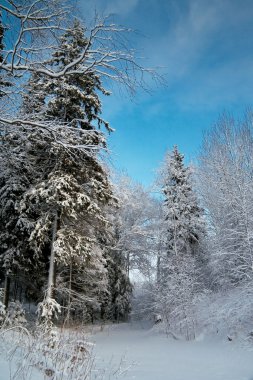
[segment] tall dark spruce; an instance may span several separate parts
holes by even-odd
[[[29,277],[34,278],[34,269],[39,270],[40,284],[47,277],[45,299],[40,305],[41,320],[50,325],[54,316],[60,309],[59,303],[66,307],[68,316],[90,320],[101,313],[101,305],[110,298],[108,280],[107,259],[105,246],[108,240],[107,230],[109,225],[105,215],[105,207],[115,202],[107,172],[99,158],[101,151],[106,148],[106,139],[100,129],[103,125],[106,130],[110,130],[109,124],[100,117],[101,107],[99,93],[108,94],[104,89],[98,75],[90,69],[86,74],[78,74],[78,63],[73,69],[76,73],[53,79],[41,74],[32,75],[26,88],[26,92],[23,97],[22,117],[37,122],[43,122],[49,128],[27,127],[13,131],[7,137],[9,150],[15,154],[10,158],[15,162],[7,165],[11,172],[16,164],[17,180],[21,188],[18,194],[13,195],[13,209],[7,212],[12,215],[13,223],[7,233],[13,237],[6,239],[5,249],[1,256],[3,261],[10,261],[10,257],[15,256],[16,269],[10,263],[10,273],[22,273],[18,279],[26,284],[26,290],[35,293],[34,298],[41,298],[41,293],[37,286],[29,283]],[[89,43],[85,36],[83,27],[76,21],[71,29],[61,37],[59,46],[47,66],[60,69],[80,56],[81,51],[89,48]],[[6,183],[6,187],[13,192],[16,185]],[[7,208],[11,206],[2,195]],[[17,143],[22,137],[22,146]],[[23,167],[25,172],[21,173]]]

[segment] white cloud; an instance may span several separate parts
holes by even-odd
[[[168,79],[168,96],[184,110],[191,108],[213,108],[237,101],[247,102],[250,97],[250,90],[253,84],[252,53],[247,47],[243,51],[241,32],[246,25],[249,31],[249,39],[253,44],[252,31],[253,6],[251,0],[245,0],[241,3],[237,0],[158,0],[86,0],[82,6],[88,12],[96,6],[98,11],[105,14],[115,13],[121,16],[121,21],[127,25],[129,21],[137,24],[132,26],[149,35],[149,38],[144,38],[134,42],[135,47],[142,46],[142,56],[148,58],[141,63],[145,66],[164,66]],[[111,107],[111,113],[115,115],[124,107],[125,100],[115,99],[116,108]],[[162,14],[167,12],[167,24],[166,17],[161,18]]]
[[[137,6],[139,2],[139,0],[88,0],[81,2],[80,3],[80,7],[84,12],[86,14],[93,14],[95,9],[101,14],[107,16],[111,14],[114,14],[124,16],[128,16],[128,14],[132,12]]]
[[[151,44],[153,51],[149,54],[153,57],[152,61],[157,65],[161,64],[167,66],[167,70],[169,75],[170,81],[178,80],[180,78],[189,73],[198,60],[205,48],[207,42],[219,25],[220,21],[219,7],[216,7],[213,2],[211,5],[196,0],[190,2],[190,9],[181,14],[177,13],[178,17],[177,21],[173,23],[172,28],[169,24],[168,27],[167,32],[156,41]]]
[[[135,9],[138,4],[139,0],[126,0],[128,1],[120,0],[111,0],[106,2],[107,4],[105,11],[109,14],[113,13],[122,15],[126,16],[127,15]]]
[[[153,41],[149,40],[144,49],[149,52],[150,60],[153,65],[167,66],[168,85],[168,92],[182,110],[195,108],[214,109],[219,106],[224,106],[235,101],[246,102],[250,97],[250,90],[253,85],[253,60],[252,53],[247,50],[243,50],[241,34],[242,28],[246,25],[250,26],[253,14],[253,7],[246,0],[243,4],[232,0],[214,1],[192,0],[188,2],[189,7],[176,12],[173,25],[168,25],[167,31],[160,38]],[[226,57],[226,48],[229,53]]]

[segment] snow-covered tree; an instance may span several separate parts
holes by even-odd
[[[163,177],[163,192],[165,197],[164,206],[165,218],[167,225],[167,249],[168,255],[171,253],[176,256],[182,256],[187,253],[194,253],[195,246],[198,244],[203,228],[203,220],[202,215],[203,213],[197,202],[196,196],[192,188],[191,175],[191,171],[189,167],[185,167],[183,160],[184,160],[184,156],[178,151],[177,147],[174,147],[173,151],[166,156]]]
[[[199,179],[199,187],[203,199],[203,203],[207,210],[209,227],[208,243],[210,254],[210,267],[212,274],[212,288],[230,288],[252,279],[252,266],[253,254],[252,247],[253,242],[252,237],[253,230],[252,207],[253,194],[252,189],[253,180],[252,171],[252,154],[253,148],[252,123],[252,112],[247,112],[243,121],[237,123],[233,117],[227,114],[222,115],[205,139],[200,159]]]
[[[108,269],[113,298],[118,300],[118,304],[121,309],[125,311],[126,316],[130,309],[130,300],[136,292],[135,287],[139,286],[139,281],[146,281],[152,283],[155,281],[157,260],[161,249],[161,229],[160,206],[161,202],[153,198],[150,193],[146,190],[141,185],[136,183],[127,176],[120,175],[115,178],[116,195],[118,199],[118,207],[111,211],[111,220],[112,227],[111,232],[112,238]],[[134,315],[141,315],[139,308],[140,303],[135,303],[132,311]],[[151,314],[151,309],[148,314],[146,309],[146,315]],[[130,286],[129,278],[133,285]],[[113,310],[117,311],[113,305]]]
[[[8,88],[11,84],[9,80],[7,80],[6,75],[7,77],[6,73],[2,72],[4,71],[0,69],[0,97],[4,96],[6,93],[6,88]],[[4,27],[2,21],[2,13],[0,10],[0,64],[3,63],[3,53],[2,53],[4,49]]]
[[[127,272],[125,266],[125,258],[122,251],[117,249],[114,244],[117,243],[117,236],[113,235],[111,241],[112,247],[108,249],[105,257],[107,262],[106,267],[108,274],[108,284],[109,288],[108,297],[105,301],[103,305],[102,311],[105,317],[118,322],[127,319],[131,310],[132,286]]]
[[[132,93],[139,87],[145,87],[144,79],[147,74],[156,80],[160,78],[154,70],[142,67],[141,63],[137,60],[135,51],[128,48],[125,37],[130,31],[130,29],[110,23],[108,18],[96,18],[90,27],[85,28],[86,41],[80,42],[74,56],[70,54],[66,60],[62,59],[61,53],[58,49],[59,43],[65,46],[62,39],[64,34],[68,33],[76,16],[80,18],[76,11],[75,5],[65,0],[31,0],[28,5],[27,0],[20,0],[17,4],[7,0],[5,5],[0,4],[0,11],[4,12],[5,29],[14,24],[13,33],[9,36],[8,49],[3,51],[0,69],[3,73],[13,75],[23,87],[23,82],[31,73],[49,77],[53,83],[55,79],[66,79],[69,75],[78,77],[80,81],[91,81],[97,85],[98,76],[108,83],[115,82],[122,85]],[[8,125],[20,125],[28,122],[27,118],[17,118],[15,113],[6,112],[0,116],[0,123],[8,123]],[[58,52],[60,65],[50,65],[49,57],[54,55]],[[15,93],[16,97],[23,92]],[[66,51],[70,47],[66,45]],[[58,103],[63,101],[59,98]],[[87,108],[89,105],[86,98]],[[16,105],[18,100],[14,99]],[[89,86],[87,82],[87,92]]]
[[[59,267],[72,265],[85,266],[103,266],[103,255],[101,249],[96,248],[106,226],[107,222],[103,214],[103,207],[113,199],[112,191],[106,171],[98,157],[99,150],[105,148],[105,139],[102,133],[97,130],[97,124],[101,123],[99,116],[101,105],[96,90],[103,90],[97,76],[95,80],[93,74],[87,75],[83,78],[75,73],[64,80],[57,79],[53,82],[49,81],[47,76],[34,74],[31,78],[27,87],[22,109],[22,113],[28,116],[30,121],[55,123],[55,130],[36,127],[34,129],[26,128],[20,129],[16,132],[8,134],[6,138],[9,142],[7,155],[11,150],[11,146],[16,149],[16,159],[15,164],[19,166],[17,175],[19,182],[26,179],[26,185],[21,190],[20,196],[14,195],[16,215],[9,211],[19,232],[23,231],[24,239],[17,244],[12,244],[17,248],[21,243],[24,253],[21,257],[28,262],[34,259],[46,264],[48,256],[50,259],[47,298],[52,298],[55,278],[55,262]],[[82,47],[88,43],[83,34],[84,30],[77,22],[61,39],[61,43],[50,64],[55,65],[68,60],[69,53],[73,59],[79,55],[78,43]],[[23,134],[23,145],[17,148],[15,144],[17,134]],[[5,251],[2,257],[6,260],[10,246],[7,241]],[[13,178],[12,183],[8,183],[8,190],[13,191]],[[27,169],[25,173],[21,172],[22,165],[26,165]],[[6,205],[10,206],[6,198],[7,192],[3,195]],[[96,270],[93,268],[93,277],[95,282]],[[9,169],[15,167],[6,161]],[[67,40],[70,46],[66,51]],[[31,251],[28,255],[27,244]],[[21,265],[21,260],[17,260],[17,264]],[[92,283],[90,278],[87,284]],[[95,119],[98,123],[92,123]]]
[[[115,180],[116,193],[118,200],[118,209],[116,210],[113,223],[115,228],[116,242],[117,240],[116,246],[119,251],[121,251],[125,258],[125,268],[128,274],[132,270],[137,270],[145,276],[151,276],[151,262],[154,257],[154,245],[155,233],[157,225],[157,220],[158,202],[152,198],[148,191],[143,188],[140,184],[136,183],[126,176],[121,176]]]
[[[98,151],[106,145],[102,134],[96,130],[96,124],[92,123],[95,119],[100,124],[102,120],[98,117],[101,106],[96,90],[100,90],[105,93],[98,78],[92,73],[85,75],[70,75],[63,79],[56,79],[52,81],[42,75],[31,78],[27,94],[28,102],[24,101],[24,111],[30,104],[31,94],[33,94],[33,103],[38,96],[37,112],[34,117],[43,114],[45,119],[53,120],[57,123],[66,124],[66,130],[61,131],[68,147],[56,145],[56,150],[53,146],[54,140],[49,152],[52,156],[45,170],[43,180],[25,194],[21,208],[27,214],[40,216],[30,237],[30,243],[34,245],[35,250],[41,249],[38,243],[50,242],[50,263],[48,285],[48,298],[53,296],[52,290],[54,279],[54,261],[61,265],[73,265],[77,263],[81,267],[80,259],[87,264],[102,266],[103,259],[101,250],[95,248],[98,243],[98,229],[100,236],[107,223],[103,213],[103,208],[113,197],[107,173],[98,159]],[[71,60],[78,58],[81,49],[90,44],[84,36],[84,31],[77,21],[71,30],[67,31],[60,41],[59,50],[55,52],[50,64],[59,66],[67,64]],[[97,252],[97,261],[96,265],[90,257],[93,252]],[[76,132],[82,136],[76,141]],[[94,276],[97,268],[93,268]],[[81,144],[80,148],[75,144]],[[91,284],[91,278],[88,283]],[[52,233],[51,237],[47,236]]]
[[[1,163],[4,162],[3,170],[1,200],[3,204],[2,222],[1,237],[3,244],[1,248],[1,261],[4,265],[5,277],[9,280],[14,273],[16,280],[29,281],[29,277],[37,285],[32,274],[34,268],[38,271],[40,288],[48,271],[47,301],[49,317],[53,316],[52,307],[56,307],[54,290],[58,280],[59,288],[68,289],[69,301],[73,302],[73,292],[80,288],[85,295],[85,287],[94,289],[95,279],[100,278],[101,287],[89,299],[89,304],[103,304],[103,294],[108,298],[106,286],[106,260],[103,246],[107,238],[108,223],[103,209],[115,200],[105,167],[102,163],[102,154],[106,149],[106,138],[101,128],[110,131],[109,124],[101,118],[101,94],[108,95],[102,83],[113,81],[124,85],[132,92],[143,83],[143,73],[153,71],[145,70],[135,60],[135,52],[127,48],[120,36],[129,30],[110,24],[105,20],[98,20],[95,26],[87,29],[74,19],[74,12],[69,3],[62,0],[50,0],[32,1],[20,0],[17,4],[7,1],[5,5],[0,5],[6,25],[14,20],[16,27],[8,40],[8,51],[3,51],[0,68],[6,75],[12,74],[22,90],[12,94],[15,101],[14,108],[0,115],[0,127],[4,134],[4,143],[1,147]],[[90,278],[83,281],[77,267]],[[57,294],[57,298],[67,302],[62,294]],[[42,315],[46,318],[46,310],[42,308]],[[21,94],[22,106],[18,108]],[[58,279],[55,274],[57,264]],[[40,297],[39,290],[35,296]]]
[[[157,286],[158,290],[157,297],[157,305],[159,313],[163,314],[168,323],[174,325],[174,328],[180,328],[183,326],[175,326],[175,321],[183,323],[187,337],[189,339],[189,324],[185,317],[189,314],[186,310],[190,306],[195,294],[198,290],[198,280],[197,258],[199,250],[199,244],[204,231],[203,210],[199,207],[193,187],[190,168],[184,165],[184,156],[179,152],[177,147],[174,147],[173,151],[167,154],[161,174],[161,182],[163,186],[164,202],[164,214],[166,234],[165,241],[165,250],[160,259],[159,276]]]
[[[1,210],[0,217],[0,235],[1,243],[0,254],[1,266],[5,280],[5,284],[4,303],[6,307],[8,306],[10,285],[10,277],[15,274],[16,277],[19,269],[25,274],[30,264],[34,267],[34,263],[31,257],[27,260],[23,260],[25,252],[29,255],[28,235],[25,230],[31,232],[31,225],[28,224],[24,229],[24,221],[20,216],[18,209],[19,202],[22,196],[29,187],[31,183],[31,179],[35,173],[31,169],[24,147],[29,144],[24,134],[19,131],[13,131],[13,133],[4,133],[0,147],[1,164],[0,187]]]
[[[94,120],[100,128],[102,124],[110,131],[109,124],[100,118],[101,107],[101,102],[98,93],[99,92],[105,95],[110,95],[102,86],[100,77],[94,70],[90,69],[84,73],[78,72],[81,64],[77,63],[73,67],[74,73],[63,77],[49,78],[44,74],[34,73],[29,82],[27,94],[24,95],[25,100],[23,112],[36,119],[41,112],[47,120],[55,119],[63,123],[69,123],[72,128],[79,128],[85,130],[95,130]],[[68,30],[59,39],[59,46],[53,54],[51,59],[47,63],[51,69],[57,68],[60,72],[66,66],[78,59],[83,50],[86,51],[90,48],[90,41],[85,35],[85,30],[81,25],[79,21],[75,20],[73,26]]]

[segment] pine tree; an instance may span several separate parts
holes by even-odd
[[[118,322],[127,319],[131,310],[131,304],[132,292],[133,288],[130,281],[129,276],[126,269],[126,259],[123,251],[117,247],[119,237],[117,234],[117,227],[115,224],[113,227],[111,243],[112,248],[106,251],[106,266],[108,273],[108,283],[109,289],[108,298],[102,307],[103,317],[109,319],[113,320]]]
[[[195,194],[192,189],[191,178],[191,172],[189,168],[184,166],[184,157],[175,146],[171,154],[166,157],[163,192],[165,196],[164,208],[165,214],[165,219],[167,223],[167,246],[168,254],[172,253],[177,256],[181,256],[187,253],[194,253],[194,250],[198,243],[201,234],[203,230],[203,226],[202,211],[198,205]]]
[[[17,159],[20,164],[23,159],[29,169],[27,176],[27,187],[23,189],[15,207],[18,214],[14,222],[21,234],[21,228],[24,234],[22,259],[29,261],[33,257],[48,274],[47,296],[42,308],[42,316],[52,318],[54,309],[59,309],[55,301],[55,264],[57,264],[59,274],[65,272],[69,289],[74,289],[75,280],[73,274],[77,273],[76,278],[89,272],[89,278],[82,282],[82,290],[85,294],[84,283],[90,286],[97,281],[96,275],[100,272],[101,284],[105,283],[105,265],[101,242],[106,234],[107,222],[102,209],[114,199],[107,172],[97,156],[101,149],[105,147],[105,137],[98,129],[103,124],[109,130],[109,125],[100,118],[101,105],[97,91],[106,92],[102,87],[98,76],[91,71],[84,75],[73,74],[52,81],[45,75],[32,75],[27,86],[22,109],[22,118],[28,116],[29,120],[48,122],[49,128],[24,128],[22,132],[24,137]],[[88,43],[83,30],[79,23],[75,22],[73,28],[62,37],[59,49],[48,64],[52,66],[58,65],[60,69],[70,58],[74,59]],[[66,271],[70,266],[74,268],[79,266],[80,271],[72,271],[72,279],[67,278]],[[15,133],[9,136],[10,140],[16,138]]]
[[[30,241],[30,237],[35,227],[35,215],[31,216],[21,210],[21,205],[24,201],[24,197],[27,191],[40,181],[42,177],[43,167],[48,163],[48,157],[46,161],[41,159],[49,143],[49,139],[40,131],[35,129],[32,134],[30,130],[22,127],[7,131],[3,138],[3,143],[0,147],[1,166],[0,185],[0,198],[1,202],[0,225],[0,238],[1,242],[0,255],[0,259],[6,281],[5,287],[10,288],[10,281],[15,278],[15,282],[19,284],[19,293],[25,293],[28,301],[31,295],[34,301],[42,296],[39,290],[41,287],[41,279],[35,272],[42,273],[45,266],[45,262],[41,256],[34,252]],[[9,296],[7,290],[5,293],[5,304],[7,308]],[[40,141],[40,143],[35,145],[35,141]],[[13,291],[14,282],[11,288]]]
[[[198,205],[197,200],[192,187],[190,169],[183,164],[184,157],[175,146],[173,151],[166,156],[163,172],[163,192],[165,197],[164,204],[164,210],[166,234],[165,240],[166,250],[161,258],[159,271],[160,275],[158,286],[158,304],[159,312],[165,314],[165,317],[171,324],[181,322],[181,326],[175,326],[175,328],[185,329],[186,338],[190,339],[189,324],[187,318],[190,314],[190,310],[186,311],[191,305],[195,294],[198,290],[198,269],[196,263],[198,252],[199,244],[204,231],[203,212]]]
[[[88,265],[93,269],[93,280],[89,279],[88,284],[92,284],[94,277],[98,273],[94,267],[103,267],[103,259],[102,250],[94,247],[99,246],[98,236],[105,228],[107,222],[103,214],[103,208],[113,197],[108,178],[106,172],[98,159],[97,154],[101,147],[105,147],[105,141],[101,133],[96,132],[96,121],[99,127],[102,121],[99,116],[101,105],[96,90],[104,92],[98,77],[92,71],[86,75],[79,76],[75,74],[51,81],[47,77],[34,78],[34,82],[30,84],[29,92],[33,94],[33,88],[40,89],[37,93],[39,98],[38,106],[42,105],[41,111],[47,120],[54,120],[70,127],[70,131],[64,131],[64,137],[67,143],[67,149],[58,147],[53,160],[53,165],[45,180],[41,183],[27,195],[30,204],[35,204],[35,199],[39,200],[39,206],[41,210],[41,203],[47,204],[48,211],[39,218],[32,239],[36,245],[39,240],[36,231],[41,231],[42,223],[47,234],[52,230],[51,247],[51,260],[48,284],[48,298],[52,297],[53,280],[54,276],[54,261],[60,266],[78,263],[79,267],[84,266],[83,276]],[[58,51],[54,54],[50,64],[59,66],[68,64],[69,59],[73,60],[80,55],[80,49],[85,47],[88,43],[84,36],[84,31],[76,21],[73,28],[62,37]],[[75,149],[76,142],[75,140],[76,134],[80,135],[78,143],[85,149]],[[97,252],[97,262],[93,261],[92,252]],[[92,133],[81,133],[80,129],[86,131],[92,131]],[[41,91],[46,95],[42,102]],[[45,218],[47,218],[50,228],[45,228],[47,224]],[[72,129],[76,129],[74,136]],[[83,259],[83,264],[79,262]]]
[[[100,117],[101,109],[101,103],[98,92],[107,95],[111,94],[103,88],[99,75],[90,69],[84,74],[77,74],[79,73],[68,74],[60,78],[49,78],[44,75],[35,73],[32,77],[29,84],[27,93],[25,96],[24,113],[32,111],[34,117],[42,112],[45,118],[49,120],[54,119],[68,124],[72,127],[76,127],[85,130],[94,130],[98,127],[104,126],[109,131],[111,131],[109,124]],[[73,28],[66,32],[60,39],[58,50],[54,52],[52,57],[48,62],[48,66],[55,69],[61,70],[80,56],[81,52],[90,49],[90,43],[84,34],[86,32],[77,19],[74,23]],[[78,72],[78,63],[71,69]]]

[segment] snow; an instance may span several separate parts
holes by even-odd
[[[0,361],[0,367],[1,379],[4,380],[9,380],[10,378],[10,370],[9,363],[2,357],[2,353],[1,352]]]
[[[29,374],[28,372],[25,379],[24,378],[24,374],[22,374],[20,378],[17,372],[19,368],[12,362],[7,361],[7,360],[4,356],[4,352],[0,352],[0,379],[2,380],[45,380],[43,374],[39,372],[36,368],[29,368]]]
[[[122,378],[126,379],[149,380],[253,380],[253,367],[252,352],[244,350],[232,342],[223,342],[215,340],[178,341],[157,333],[153,330],[144,329],[141,325],[132,324],[125,324],[121,325],[115,325],[106,329],[102,332],[97,332],[93,337],[96,344],[95,353],[97,366],[105,366],[107,363],[109,373],[109,368],[116,370],[121,361],[121,371],[127,370],[125,374]],[[109,375],[105,379],[110,379]]]
[[[0,331],[0,380],[45,380],[43,374],[35,367],[30,365],[25,361],[24,352],[21,348],[20,342],[28,339],[20,331],[19,335],[16,330],[10,330],[3,333],[3,330]],[[25,353],[29,356],[28,352]]]
[[[93,350],[94,363],[89,380],[101,379],[106,380],[122,379],[131,380],[224,380],[253,380],[253,368],[252,351],[240,348],[236,342],[223,342],[217,339],[205,338],[204,336],[194,341],[185,341],[175,340],[160,333],[158,325],[151,329],[140,323],[128,323],[115,325],[98,326],[93,329],[88,338],[96,344]],[[0,353],[0,380],[7,380],[14,379],[10,374],[10,367],[13,376],[15,372],[15,366],[13,361],[11,365],[6,361],[3,350]],[[24,380],[41,380],[46,378],[35,369]],[[15,377],[15,380],[23,380],[23,373],[21,378]]]

